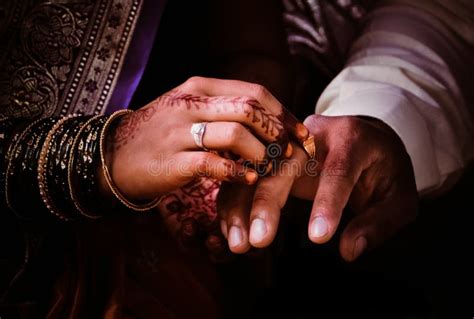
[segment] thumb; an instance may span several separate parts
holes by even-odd
[[[364,253],[381,245],[405,226],[410,223],[415,219],[417,211],[417,205],[403,199],[398,199],[397,201],[383,202],[379,202],[353,218],[346,227],[341,236],[339,248],[341,256],[345,260],[350,262],[355,260]],[[407,203],[401,207],[400,201]]]

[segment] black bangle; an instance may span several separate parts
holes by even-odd
[[[99,193],[97,171],[97,166],[100,161],[99,150],[99,144],[100,132],[102,128],[107,120],[107,116],[97,116],[90,119],[81,129],[77,135],[74,142],[68,168],[68,180],[70,195],[75,206],[82,216],[89,218],[98,218],[102,217],[103,212],[107,209],[103,203],[96,198]]]
[[[6,182],[5,181],[6,189],[5,191],[7,204],[15,213],[19,218],[26,219],[31,219],[36,217],[40,213],[36,207],[41,207],[41,202],[36,176],[38,161],[38,154],[49,131],[60,118],[55,117],[39,120],[34,122],[23,131],[16,142],[13,146],[8,160]]]
[[[71,220],[78,217],[69,192],[68,179],[68,164],[71,153],[71,146],[75,137],[84,123],[90,118],[88,117],[72,117],[63,122],[53,135],[51,141],[46,173],[46,180],[49,197],[59,212]]]
[[[65,118],[61,118],[51,129],[45,139],[38,161],[38,173],[37,175],[40,195],[44,204],[50,213],[58,218],[66,221],[70,220],[70,215],[59,210],[52,198],[52,190],[49,186],[51,182],[50,169],[50,163],[52,160],[56,151],[56,146],[54,143],[55,134],[60,130],[64,123],[70,120],[70,116]]]

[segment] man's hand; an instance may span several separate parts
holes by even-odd
[[[315,137],[317,152],[316,161],[309,161],[302,148],[294,147],[295,151],[291,159],[275,162],[274,173],[270,176],[260,179],[256,187],[233,184],[224,184],[219,195],[218,210],[223,220],[221,227],[224,234],[228,238],[230,249],[236,253],[244,253],[251,247],[267,247],[273,240],[278,227],[280,212],[286,201],[289,194],[303,199],[314,200],[308,227],[309,238],[314,242],[319,244],[327,242],[334,234],[339,224],[344,208],[348,205],[355,213],[340,237],[340,253],[345,260],[353,261],[365,251],[379,245],[415,218],[417,210],[417,192],[410,159],[401,141],[395,132],[385,124],[377,120],[354,117],[329,117],[312,115],[306,119],[305,124]],[[239,200],[229,200],[237,197],[238,193]]]

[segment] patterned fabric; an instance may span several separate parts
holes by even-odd
[[[357,34],[360,28],[368,7],[371,1],[357,0],[283,0],[285,10],[284,15],[284,21],[288,36],[288,42],[291,54],[302,57],[309,60],[317,69],[321,74],[330,78],[334,77],[344,64],[346,55],[350,45]]]
[[[142,5],[140,0],[63,1],[55,3],[33,0],[3,0],[0,5],[0,118],[37,118],[55,115],[82,114],[102,114],[111,96]]]

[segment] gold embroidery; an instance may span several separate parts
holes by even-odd
[[[34,0],[3,0],[0,9],[0,43],[0,119],[18,117],[35,118],[56,115],[83,114],[103,114],[112,93],[141,8],[141,0],[61,1],[61,4]]]

